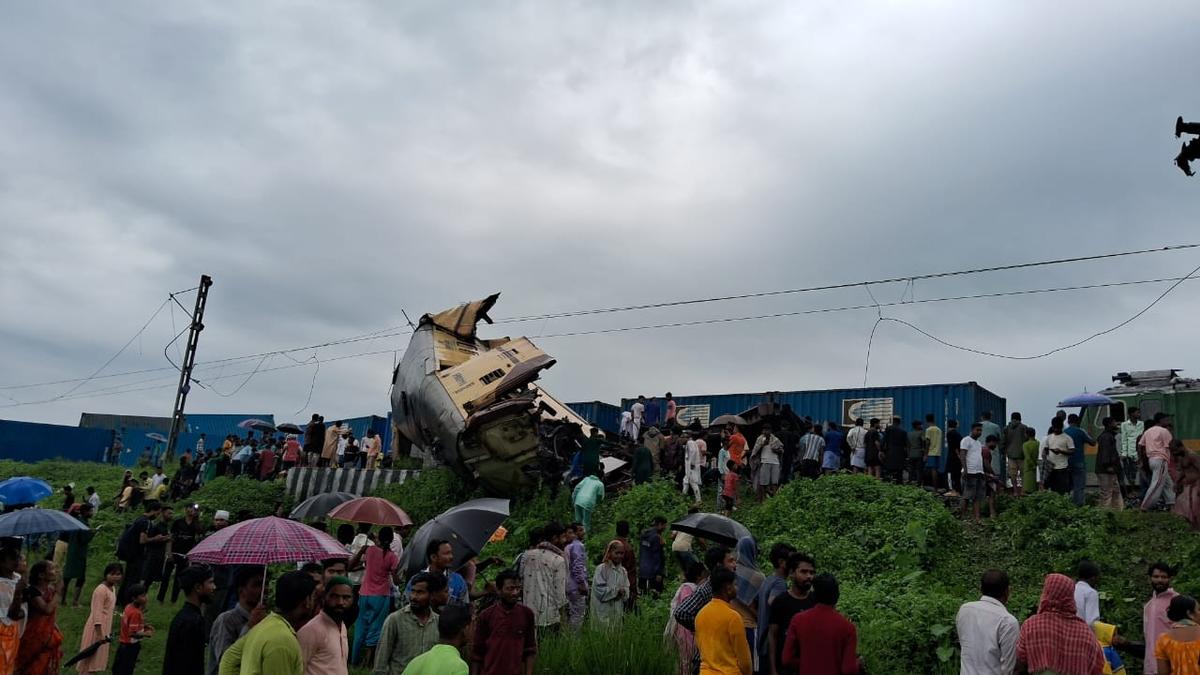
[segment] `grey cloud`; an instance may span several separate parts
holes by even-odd
[[[1140,8],[1134,18],[1121,3],[779,6],[763,2],[671,5],[521,2],[507,5],[375,4],[79,7],[47,2],[13,8],[0,30],[0,217],[9,254],[0,266],[0,299],[20,312],[0,320],[4,384],[81,376],[103,361],[171,290],[192,286],[202,271],[216,278],[200,360],[301,345],[403,324],[401,308],[412,316],[501,290],[497,317],[822,284],[1189,241],[1196,188],[1171,166],[1173,116],[1200,109],[1189,66],[1177,57],[1200,10],[1189,5]],[[641,391],[699,392],[840,387],[860,385],[872,310],[710,326],[548,339],[541,344],[560,360],[545,382],[564,399],[612,399]],[[1188,365],[1195,296],[1183,288],[1135,325],[1072,351],[1037,362],[1001,362],[948,350],[896,324],[880,327],[871,356],[871,384],[977,380],[1036,417],[1065,393],[1103,386],[1115,370]],[[1106,327],[1144,306],[1161,286],[888,309],[951,341],[1006,352],[1038,352]],[[1183,274],[1200,258],[1182,254],[920,283],[910,292],[928,297]],[[865,291],[850,291],[491,327],[490,334],[541,334],[864,303]],[[384,411],[391,353],[323,365],[309,409],[344,416]],[[196,390],[193,410],[294,412],[306,399],[313,367],[257,375],[233,398]],[[170,406],[170,372],[164,389],[3,410],[5,416],[73,423],[81,409],[165,414]],[[171,327],[165,315],[113,370],[158,366]],[[394,338],[320,349],[321,359],[405,346]],[[213,377],[252,369],[252,361],[209,372]],[[894,300],[905,290],[897,285],[874,290]],[[242,378],[226,378],[216,388],[229,393]]]

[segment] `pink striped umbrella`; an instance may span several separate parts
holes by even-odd
[[[211,564],[228,565],[232,564],[265,565],[277,563],[316,561],[334,558],[350,558],[349,553],[335,538],[326,533],[296,521],[271,516],[245,521],[222,529],[202,540],[186,555],[190,561]]]

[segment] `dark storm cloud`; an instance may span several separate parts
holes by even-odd
[[[1172,167],[1174,115],[1200,112],[1192,69],[1178,57],[1200,10],[1191,3],[1140,8],[1135,17],[1121,3],[778,6],[772,3],[530,3],[446,7],[439,3],[197,6],[132,3],[95,7],[40,2],[11,8],[0,28],[0,213],[8,254],[0,268],[4,384],[82,376],[104,361],[171,291],[192,286],[202,271],[216,278],[199,360],[315,343],[404,324],[401,309],[412,316],[501,290],[496,317],[808,286],[1191,241],[1196,188]],[[540,343],[560,360],[546,382],[562,399],[612,399],[640,391],[711,392],[860,386],[873,309],[695,327],[546,339]],[[1065,393],[1103,386],[1115,370],[1188,366],[1196,303],[1186,286],[1136,324],[1062,355],[1034,362],[998,361],[949,350],[895,323],[877,330],[868,382],[878,384],[976,380],[1037,415]],[[1013,354],[1043,352],[1119,322],[1148,303],[1163,287],[1138,287],[948,304],[913,304],[886,310],[952,342]],[[212,389],[194,391],[192,410],[349,415],[384,411],[392,353],[324,364],[311,403],[303,409],[315,366],[265,373],[228,398],[249,370],[292,364],[282,355],[206,369]],[[1200,263],[1195,252],[873,288],[880,302],[1177,275]],[[492,327],[487,334],[536,335],[869,303],[867,291],[858,289]],[[2,410],[4,416],[74,423],[80,409],[165,415],[170,407],[171,373],[131,376],[163,389]],[[112,370],[158,367],[172,327],[166,310]],[[371,350],[403,350],[403,336],[319,349],[321,360]],[[18,400],[38,400],[64,391],[63,386],[5,392]],[[81,392],[119,385],[116,378],[86,385]]]

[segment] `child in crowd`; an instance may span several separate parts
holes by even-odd
[[[141,648],[140,641],[153,636],[154,632],[153,626],[144,623],[143,612],[148,600],[145,586],[141,584],[133,584],[129,590],[130,602],[126,605],[120,623],[119,643],[112,671],[113,675],[134,675],[136,662]]]

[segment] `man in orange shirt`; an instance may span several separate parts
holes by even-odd
[[[740,467],[745,466],[745,456],[747,445],[746,439],[734,425],[732,423],[726,428],[729,435],[729,450],[730,458]]]
[[[714,597],[697,615],[695,623],[695,640],[701,659],[700,675],[753,675],[752,657],[741,616],[729,603],[736,597],[735,573],[722,567],[714,570],[710,579]]]

